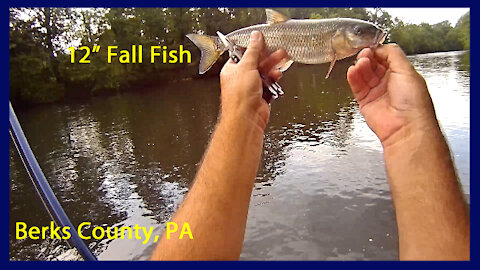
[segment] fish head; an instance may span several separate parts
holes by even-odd
[[[386,32],[381,29],[374,24],[362,20],[358,20],[350,19],[345,25],[343,30],[345,38],[352,49],[360,50],[368,47],[375,48],[384,41],[386,36]]]

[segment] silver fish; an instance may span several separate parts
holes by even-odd
[[[289,59],[279,64],[278,69],[283,72],[288,69],[293,62],[308,64],[320,64],[330,62],[330,68],[326,76],[328,78],[336,61],[354,55],[364,48],[377,46],[384,41],[386,34],[382,29],[369,22],[357,19],[345,18],[323,19],[290,19],[272,9],[266,9],[267,23],[247,27],[231,32],[225,36],[238,46],[247,48],[251,32],[257,30],[263,34],[268,51],[273,52],[279,49],[283,49],[287,52]],[[186,35],[201,51],[201,56],[198,73],[202,74],[209,70],[221,55],[225,52],[226,48],[217,36],[211,36],[195,34]]]

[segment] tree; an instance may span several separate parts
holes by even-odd
[[[10,77],[11,85],[12,99],[16,101],[21,100],[28,102],[51,102],[61,98],[64,94],[63,78],[59,70],[59,57],[62,53],[62,45],[71,41],[70,29],[72,24],[70,10],[63,8],[34,8],[30,9],[22,8],[10,8],[10,56],[11,72]]]
[[[468,50],[470,49],[470,11],[469,11],[461,17],[457,23],[456,27],[455,27],[459,32],[459,36],[461,41],[463,45],[463,49]]]
[[[144,59],[150,59],[150,45],[163,45],[171,49],[182,45],[193,53],[193,61],[198,58],[198,49],[184,36],[192,32],[214,35],[218,30],[226,34],[234,30],[266,21],[265,9],[256,8],[59,8],[11,8],[10,13],[10,97],[12,102],[26,104],[52,102],[72,97],[96,95],[100,93],[112,93],[148,83],[155,85],[163,79],[179,78],[196,74],[197,66],[193,65],[137,64],[124,65],[116,61],[107,64],[107,46],[118,46],[118,50],[125,49],[131,50],[131,45],[142,45],[144,49]],[[374,23],[389,33],[388,39],[399,44],[407,54],[452,50],[469,49],[470,43],[470,12],[464,14],[453,28],[447,21],[433,25],[425,24],[405,24],[397,18],[393,18],[384,9],[346,8],[280,8],[276,10],[291,18],[314,18],[318,19],[339,17],[356,18]],[[100,52],[90,55],[91,64],[78,64],[81,53],[76,54],[77,60],[75,64],[70,63],[70,46],[85,46],[92,48],[95,44],[101,47]]]

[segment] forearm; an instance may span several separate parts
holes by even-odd
[[[455,171],[448,146],[437,123],[433,123],[426,125],[405,127],[395,134],[396,138],[389,138],[390,141],[395,141],[395,143],[384,146],[385,160],[393,199],[396,210],[399,235],[400,259],[409,260],[451,259],[456,260],[469,258],[469,220],[468,211]]]
[[[195,239],[178,239],[178,235],[174,235],[168,240],[164,234],[152,259],[175,260],[230,260],[239,258],[243,242],[249,203],[254,181],[258,168],[261,155],[263,139],[263,129],[246,122],[241,116],[227,119],[223,118],[218,124],[192,187],[185,200],[180,207],[172,221],[181,224],[188,221]]]

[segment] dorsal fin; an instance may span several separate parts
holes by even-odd
[[[282,14],[274,10],[270,9],[266,9],[267,23],[268,24],[272,24],[281,23],[289,20],[289,18]]]

